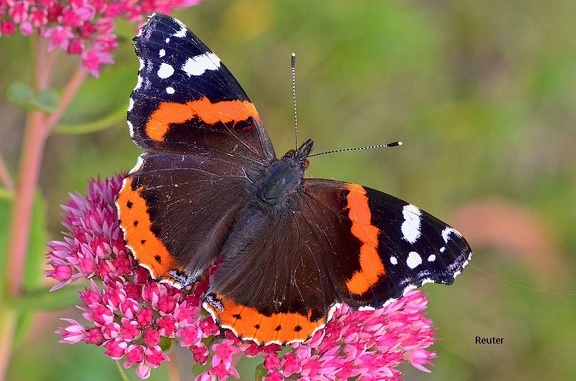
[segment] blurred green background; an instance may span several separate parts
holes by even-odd
[[[576,4],[573,0],[526,1],[355,1],[207,0],[198,6],[174,13],[214,50],[237,78],[257,106],[280,156],[294,145],[293,114],[291,96],[290,53],[297,53],[297,85],[300,140],[315,139],[315,152],[401,140],[405,144],[399,148],[340,153],[312,159],[308,175],[357,182],[406,199],[454,225],[467,237],[475,251],[472,263],[451,287],[427,285],[430,296],[429,315],[438,329],[438,342],[431,348],[439,354],[429,375],[403,366],[404,380],[576,380],[576,282],[573,275],[576,263]],[[98,133],[79,135],[54,134],[48,141],[40,185],[47,202],[50,236],[60,240],[59,206],[70,192],[84,192],[89,177],[106,176],[132,168],[140,151],[130,140],[124,117]],[[21,339],[10,369],[10,380],[89,380],[118,379],[117,367],[94,346],[60,344],[53,331],[62,324],[58,318],[79,314],[74,310],[37,314],[31,330]],[[115,54],[116,64],[103,69],[101,78],[89,80],[64,122],[79,125],[119,111],[123,116],[139,65],[127,37]],[[29,40],[18,36],[0,38],[0,86],[3,90],[14,79],[31,80]],[[25,114],[4,100],[0,104],[0,147],[13,172],[17,171]],[[56,81],[61,84],[77,63],[73,58],[62,57]],[[476,336],[505,338],[502,345],[475,345]],[[118,30],[126,37],[136,32],[120,21]],[[166,378],[165,368],[152,372],[152,381]],[[186,367],[187,356],[184,352],[180,359]]]

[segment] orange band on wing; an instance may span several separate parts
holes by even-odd
[[[170,254],[160,239],[158,239],[151,229],[152,222],[150,220],[145,199],[140,194],[142,187],[133,190],[132,185],[132,178],[128,177],[124,181],[123,187],[120,191],[116,202],[119,212],[119,217],[124,233],[125,239],[133,254],[140,264],[149,270],[153,278],[159,278],[170,281],[172,277],[170,276],[169,271],[178,268],[176,261]]]
[[[152,114],[146,126],[146,133],[152,139],[158,141],[162,141],[165,135],[169,130],[171,124],[179,124],[195,118],[199,118],[207,124],[224,123],[228,123],[246,120],[251,117],[258,119],[258,114],[254,106],[250,101],[242,100],[223,101],[212,103],[206,96],[199,99],[184,104],[171,102],[162,102],[159,106]]]
[[[352,293],[358,295],[362,295],[378,282],[379,278],[386,274],[386,271],[378,253],[378,237],[380,230],[375,226],[371,224],[371,214],[365,189],[361,186],[356,184],[348,184],[347,187],[350,192],[347,196],[348,215],[352,223],[351,231],[353,235],[359,239],[361,243],[359,260],[361,269],[355,272],[352,276],[346,283],[348,290]]]
[[[240,337],[246,339],[251,339],[261,344],[273,342],[283,344],[291,342],[299,342],[307,340],[317,330],[326,324],[326,320],[324,317],[316,321],[311,320],[312,313],[310,310],[307,317],[298,313],[279,313],[268,316],[261,314],[256,309],[237,304],[232,299],[219,296],[216,296],[222,308],[220,309],[208,302],[204,302],[204,307],[210,312],[217,323],[223,327],[231,329]]]

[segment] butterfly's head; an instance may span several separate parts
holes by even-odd
[[[313,147],[314,142],[310,139],[305,142],[296,150],[291,149],[283,156],[282,160],[291,163],[293,167],[299,167],[303,172],[307,169],[309,165],[308,157]]]

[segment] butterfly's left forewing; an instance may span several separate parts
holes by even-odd
[[[209,153],[226,154],[259,162],[270,162],[275,156],[269,137],[252,102],[233,76],[216,55],[181,22],[166,15],[156,13],[150,17],[135,39],[135,49],[140,61],[140,66],[137,85],[133,91],[128,112],[128,121],[134,141],[146,150],[179,153],[202,150]]]

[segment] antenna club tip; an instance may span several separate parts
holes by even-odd
[[[399,146],[403,145],[404,144],[400,141],[398,141],[397,144]]]
[[[292,57],[295,57],[296,55],[293,51],[291,54]]]

